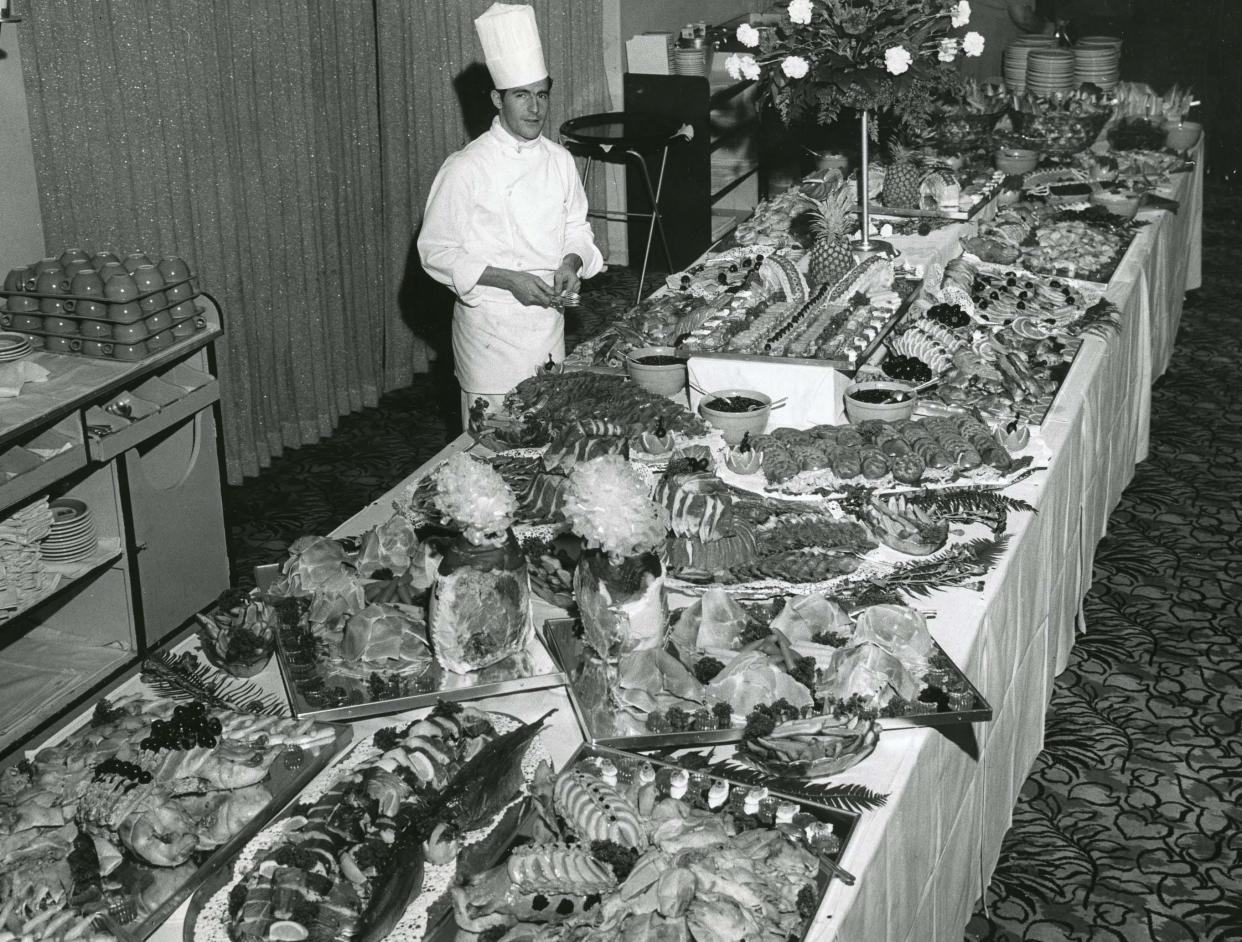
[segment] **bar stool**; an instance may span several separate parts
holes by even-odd
[[[657,115],[612,112],[587,115],[568,120],[560,126],[561,143],[573,154],[585,158],[584,187],[589,187],[591,172],[596,162],[632,163],[639,172],[652,208],[652,212],[589,210],[588,216],[618,221],[634,218],[651,218],[640,274],[636,303],[642,300],[647,269],[655,232],[659,229],[668,271],[673,268],[659,206],[669,146],[685,137],[679,133],[680,124],[673,119]],[[659,154],[659,171],[653,188],[645,154]]]

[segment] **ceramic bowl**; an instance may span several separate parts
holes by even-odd
[[[5,304],[7,310],[13,314],[26,313],[32,313],[38,311],[40,306],[39,299],[26,295],[12,295],[7,298]]]
[[[67,310],[71,310],[72,306],[65,298],[57,297],[44,297],[39,300],[39,308],[40,312],[46,315],[63,316]]]
[[[174,285],[166,289],[163,293],[166,297],[169,303],[177,304],[189,301],[196,295],[189,281]]]
[[[104,294],[104,283],[98,272],[88,268],[79,271],[73,275],[70,285],[70,291],[73,295],[81,297],[102,298]]]
[[[176,339],[170,330],[165,330],[154,334],[146,341],[148,349],[153,352],[160,350],[172,345]]]
[[[167,285],[187,279],[190,275],[189,267],[185,261],[178,257],[170,256],[161,259],[157,266]]]
[[[144,321],[139,320],[131,323],[114,323],[111,328],[112,339],[119,344],[132,344],[146,340],[150,333]]]
[[[165,281],[159,270],[156,266],[148,264],[137,267],[132,273],[140,292],[148,293],[164,287]]]
[[[168,310],[161,310],[145,318],[145,322],[149,331],[153,334],[166,329],[172,325],[172,319]]]
[[[127,344],[121,343],[114,344],[112,356],[117,359],[132,361],[143,359],[148,354],[147,346],[144,340],[139,342]]]
[[[1187,121],[1181,122],[1171,121],[1166,123],[1166,145],[1169,149],[1180,152],[1186,151],[1196,145],[1202,133],[1202,124]]]
[[[637,385],[660,395],[670,396],[678,394],[685,389],[687,381],[686,359],[676,356],[675,348],[666,346],[654,346],[633,349],[626,358],[626,367],[628,375]],[[660,364],[639,362],[645,357],[676,357],[676,363]]]
[[[131,253],[122,260],[122,264],[127,272],[134,273],[139,267],[152,265],[151,259],[146,255],[142,253]]]
[[[192,319],[184,319],[175,323],[171,329],[172,336],[179,340],[193,335],[198,329],[195,323]]]
[[[1024,148],[1001,147],[996,151],[994,163],[997,170],[1007,174],[1018,174],[1030,172],[1038,165],[1039,155],[1037,151]]]
[[[104,358],[113,356],[114,345],[110,342],[105,342],[87,339],[82,342],[81,352],[85,355]]]
[[[104,266],[110,264],[120,264],[120,259],[115,253],[108,251],[95,253],[91,260],[97,271]]]
[[[63,251],[60,255],[58,259],[62,267],[68,267],[69,263],[82,262],[89,262],[91,255],[80,248],[70,248]]]
[[[105,296],[111,301],[121,303],[132,301],[139,295],[138,286],[131,275],[118,273],[105,280]]]
[[[44,270],[39,276],[36,283],[36,292],[46,295],[52,294],[57,295],[69,294],[70,280],[65,273],[63,268],[57,267]]]
[[[170,313],[174,322],[180,322],[196,315],[198,312],[196,307],[192,301],[187,300],[179,303],[170,309]]]
[[[4,287],[6,291],[21,291],[26,290],[25,286],[30,272],[29,268],[25,267],[20,267],[11,270],[7,273],[4,283]]]
[[[80,352],[82,343],[81,338],[56,335],[45,337],[45,349],[50,352],[61,354],[67,354]]]
[[[98,339],[107,340],[112,338],[112,325],[105,321],[84,319],[79,322],[79,331],[83,337],[90,339]]]
[[[15,330],[24,331],[41,331],[43,328],[43,317],[35,314],[18,314],[14,313],[11,318],[10,327]]]
[[[866,381],[855,383],[847,387],[844,394],[845,413],[851,423],[858,423],[869,420],[896,421],[910,418],[917,406],[918,398],[912,387],[907,384],[888,381]],[[855,398],[856,394],[869,390],[878,390],[909,394],[905,401],[885,403],[872,403]]]
[[[165,310],[169,305],[169,301],[165,294],[165,292],[161,290],[141,298],[139,304],[144,313],[149,315],[159,311]]]
[[[78,324],[75,320],[68,318],[56,316],[44,316],[43,329],[48,333],[60,335],[78,335]]]
[[[757,435],[763,433],[766,428],[770,415],[771,397],[758,391],[745,389],[724,389],[705,395],[699,405],[700,413],[706,421],[722,431],[726,444],[738,445],[746,434]],[[742,412],[723,411],[710,405],[713,401],[736,396],[744,397],[761,402],[761,406],[750,411]]]
[[[145,315],[138,303],[132,301],[128,303],[112,303],[108,305],[108,317],[113,323],[128,324],[142,320]]]

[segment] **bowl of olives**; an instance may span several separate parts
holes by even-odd
[[[845,413],[850,422],[856,424],[867,420],[896,421],[911,418],[918,402],[918,395],[914,388],[904,383],[876,380],[855,383],[846,388],[844,395]]]

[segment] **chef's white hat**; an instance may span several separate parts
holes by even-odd
[[[496,88],[501,90],[528,85],[548,77],[534,10],[530,5],[496,2],[474,21],[486,62]]]

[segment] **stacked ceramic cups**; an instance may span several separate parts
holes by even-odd
[[[1042,97],[1048,97],[1060,93],[1070,92],[1076,87],[1075,76],[1075,55],[1072,50],[1059,48],[1038,48],[1030,51],[1027,57],[1026,78],[1026,89],[1029,93]]]
[[[1078,85],[1089,83],[1097,86],[1104,91],[1112,91],[1119,82],[1122,40],[1117,37],[1085,37],[1076,43],[1073,50],[1075,58],[1075,80]]]
[[[1025,90],[1027,82],[1028,56],[1031,50],[1053,48],[1056,43],[1055,37],[1039,36],[1021,36],[1010,42],[1006,47],[1003,57],[1003,72],[1006,85],[1014,92],[1020,94]]]

